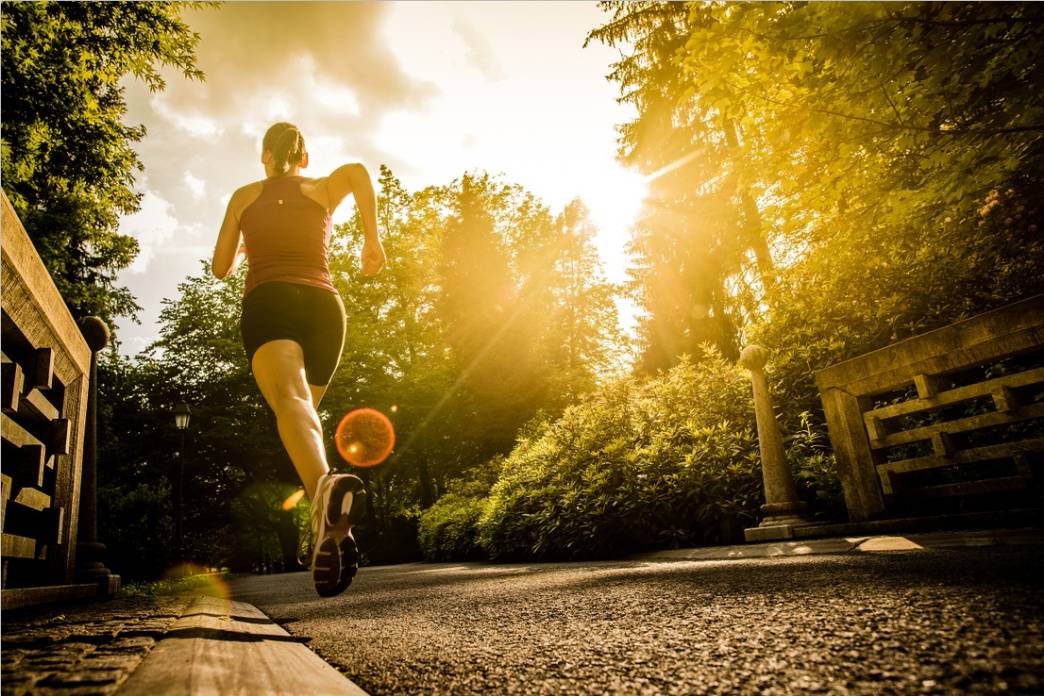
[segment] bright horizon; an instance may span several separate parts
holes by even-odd
[[[596,42],[582,49],[585,36],[607,18],[592,2],[512,3],[230,3],[220,8],[185,12],[186,21],[202,37],[196,53],[207,82],[194,84],[168,71],[166,91],[150,94],[139,82],[127,82],[128,123],[144,123],[149,132],[137,147],[146,169],[138,178],[142,210],[122,220],[121,231],[137,238],[142,250],[133,265],[118,275],[142,305],[140,326],[125,318],[117,323],[122,354],[135,355],[156,339],[162,299],[176,297],[177,283],[200,272],[200,260],[209,260],[227,199],[234,188],[263,177],[258,148],[264,129],[275,120],[289,120],[302,127],[312,162],[304,174],[321,177],[344,162],[361,161],[376,179],[379,165],[386,164],[409,190],[447,183],[468,171],[485,170],[534,193],[557,214],[574,197],[584,200],[599,231],[595,242],[608,280],[624,281],[629,261],[625,248],[645,190],[644,178],[616,163],[616,124],[632,118],[634,108],[616,103],[617,86],[604,78],[619,53]],[[619,301],[621,324],[630,330],[636,312],[630,302]],[[353,202],[339,208],[333,222],[345,222],[355,210]]]

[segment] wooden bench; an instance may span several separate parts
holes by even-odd
[[[888,516],[898,509],[933,500],[1028,490],[1035,482],[1034,472],[1044,451],[1044,294],[909,339],[816,372],[816,377],[851,521],[862,521]]]

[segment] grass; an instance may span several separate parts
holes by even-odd
[[[244,574],[232,573],[225,570],[214,573],[197,573],[180,577],[173,577],[152,581],[133,581],[123,585],[120,591],[120,596],[133,597],[146,597],[173,596],[189,594],[220,595],[228,594],[222,592],[227,582]]]

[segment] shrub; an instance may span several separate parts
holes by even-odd
[[[478,522],[479,542],[493,558],[505,560],[613,557],[643,549],[736,540],[743,525],[753,522],[762,493],[750,384],[744,372],[708,349],[708,357],[696,365],[687,360],[653,380],[623,379],[599,389],[530,439],[522,440],[508,457]]]
[[[419,541],[424,558],[429,561],[478,560],[484,557],[484,552],[477,542],[477,523],[484,508],[484,499],[477,497],[471,497],[454,493],[447,493],[423,513],[420,519],[419,532]]]

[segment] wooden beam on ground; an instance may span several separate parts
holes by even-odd
[[[366,693],[284,630],[252,605],[211,597],[204,597],[196,600],[174,624],[120,689],[121,696],[154,696],[159,693],[175,696],[201,694],[336,695],[362,696]]]

